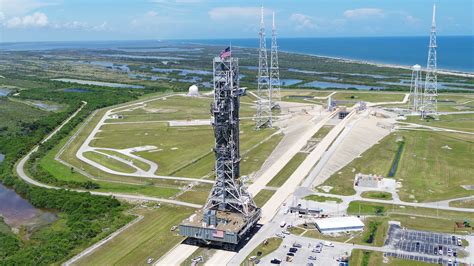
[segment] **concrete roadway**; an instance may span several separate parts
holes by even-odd
[[[211,180],[193,178],[166,176],[155,175],[154,173],[144,171],[134,166],[131,162],[121,159],[119,161],[123,162],[138,170],[134,173],[125,173],[112,170],[85,157],[83,154],[88,151],[95,151],[95,149],[100,149],[100,147],[91,147],[90,144],[100,130],[100,128],[104,125],[106,120],[109,119],[114,112],[131,106],[141,106],[146,103],[151,101],[155,101],[161,99],[173,96],[179,96],[182,94],[171,94],[173,95],[168,95],[150,99],[144,101],[131,103],[131,104],[122,106],[108,110],[100,120],[89,135],[81,146],[76,153],[76,157],[80,160],[100,170],[111,174],[118,175],[136,177],[140,177],[172,180],[185,181],[207,183],[213,184],[215,182]],[[137,156],[134,158],[148,164],[149,161]],[[156,165],[150,165],[150,169],[154,169],[159,167]],[[121,152],[121,150],[117,149],[109,149],[117,152]],[[124,155],[130,156],[130,153],[124,153]]]
[[[265,188],[268,183],[293,157],[297,153],[304,147],[309,139],[337,113],[336,111],[329,113],[319,122],[304,133],[292,146],[288,148],[284,155],[279,157],[271,166],[266,168],[266,169],[254,183],[249,186],[248,190],[252,195],[256,195],[260,190]],[[179,265],[189,257],[192,253],[198,249],[198,247],[184,244],[180,244],[168,253],[163,256],[155,265]],[[236,253],[233,252],[218,250],[210,259],[205,265],[224,265],[228,263]],[[281,203],[276,206],[278,208]],[[271,210],[266,212],[271,213]],[[260,240],[257,245],[261,242]]]
[[[88,192],[92,194],[92,195],[111,196],[118,198],[129,200],[142,200],[159,202],[172,204],[195,208],[201,208],[203,205],[189,203],[175,200],[164,199],[144,196],[124,194],[118,193],[102,192],[94,191],[89,191],[77,189],[70,189],[68,190],[79,192]],[[38,150],[38,146],[36,146],[19,161],[15,168],[16,173],[21,179],[30,184],[40,187],[51,189],[64,189],[62,188],[45,184],[39,182],[30,177],[25,171],[25,165],[33,153]],[[87,103],[83,101],[83,105],[59,126],[40,142],[41,144],[46,142],[62,129],[66,124],[80,112]]]

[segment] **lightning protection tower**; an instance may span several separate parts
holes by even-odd
[[[246,92],[239,87],[238,59],[231,57],[222,58],[217,56],[213,61],[214,77],[214,100],[211,107],[215,139],[215,167],[216,179],[204,208],[185,220],[180,225],[180,234],[187,237],[190,244],[202,244],[220,246],[228,250],[234,250],[238,244],[252,229],[257,223],[261,216],[261,212],[248,192],[240,176],[239,125],[239,118],[240,96]]]
[[[436,7],[437,6],[433,5],[433,10],[431,31],[430,36],[429,49],[427,63],[427,67],[425,79],[425,86],[423,96],[423,105],[421,110],[421,114],[423,118],[430,116],[436,118],[437,118],[437,96],[438,98],[437,89],[437,53],[436,30],[436,22],[435,17],[436,11]]]
[[[410,108],[414,111],[416,112],[420,111],[420,107],[422,106],[423,94],[422,79],[421,70],[421,66],[417,64],[412,67],[412,73],[410,91]]]
[[[272,93],[270,85],[270,80],[268,68],[267,57],[267,53],[265,35],[264,14],[263,5],[261,8],[261,16],[259,36],[260,36],[259,57],[258,78],[257,103],[256,126],[256,130],[266,127],[272,127]]]
[[[275,14],[273,11],[272,18],[272,33],[271,52],[271,56],[270,79],[270,87],[273,103],[273,107],[279,107],[276,101],[281,100],[280,89],[281,84],[280,81],[278,55],[277,36],[275,22]]]

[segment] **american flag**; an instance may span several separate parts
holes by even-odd
[[[221,51],[220,54],[220,58],[223,59],[227,57],[230,57],[231,55],[231,51],[230,47],[227,47],[227,48]]]

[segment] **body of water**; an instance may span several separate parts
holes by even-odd
[[[17,227],[21,225],[30,226],[36,226],[34,225],[49,223],[57,219],[56,214],[48,211],[37,209],[26,200],[21,197],[12,190],[7,188],[0,183],[0,215],[4,217],[5,222],[12,227]]]
[[[92,85],[109,87],[116,88],[125,88],[138,89],[142,89],[145,87],[140,85],[136,85],[117,83],[104,82],[96,81],[84,80],[74,79],[64,78],[60,78],[58,79],[52,79],[53,81],[57,81],[73,83],[88,85]]]
[[[278,38],[279,49],[283,51],[342,58],[381,63],[411,66],[415,64],[426,65],[429,40],[429,27],[426,36],[412,37],[348,37],[326,38]],[[251,39],[231,39],[185,40],[160,41],[152,40],[108,41],[58,42],[35,42],[13,43],[0,43],[0,50],[13,51],[67,49],[101,49],[106,50],[111,49],[135,52],[140,51],[145,52],[152,51],[173,52],[182,50],[194,52],[199,50],[199,48],[182,47],[191,44],[205,44],[227,46],[230,42],[235,46],[258,48],[259,42],[257,38]],[[438,48],[438,67],[442,69],[474,72],[474,36],[438,36],[437,40]],[[269,39],[266,47],[271,47]]]
[[[283,51],[334,57],[381,63],[411,66],[415,64],[426,65],[427,59],[429,39],[429,29],[427,29],[427,35],[422,37],[379,37],[323,38],[282,38],[278,39],[279,50]],[[437,40],[438,48],[437,52],[438,58],[438,68],[443,69],[454,70],[470,72],[474,72],[474,36],[438,36]],[[207,40],[187,40],[191,43],[197,43],[227,46],[230,42],[235,46],[257,48],[260,42],[256,39],[229,39]],[[270,47],[269,39],[266,47]]]
[[[315,81],[311,81],[313,82],[306,83],[299,86],[300,87],[311,87],[325,89],[333,88],[342,89],[347,89],[354,88],[360,90],[372,90],[370,89],[377,90],[382,90],[385,88],[384,87],[365,85],[354,84],[342,83],[331,82]]]
[[[0,89],[0,97],[4,97],[8,95],[10,92],[10,90],[9,89],[1,88]]]

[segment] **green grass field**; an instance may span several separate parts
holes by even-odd
[[[439,120],[423,120],[416,116],[407,117],[409,118],[404,122],[409,122],[429,126],[438,127],[450,129],[470,132],[474,132],[474,114],[455,114],[451,115],[443,115],[439,116]]]
[[[277,175],[273,177],[271,181],[267,184],[267,186],[274,187],[278,187],[282,186],[291,175],[305,159],[307,155],[307,153],[297,153],[284,167],[284,168],[279,171]]]
[[[342,200],[338,198],[334,197],[321,196],[317,195],[309,195],[303,198],[306,200],[309,200],[319,202],[331,202],[342,203]]]
[[[161,205],[160,209],[140,209],[133,212],[144,216],[144,219],[126,230],[111,241],[102,246],[93,253],[78,261],[77,265],[146,265],[148,257],[152,257],[156,260],[162,256],[169,250],[184,239],[176,232],[170,232],[172,226],[177,225],[184,219],[191,214],[193,210],[187,208],[165,205]]]
[[[276,191],[273,190],[263,189],[256,194],[258,195],[254,195],[254,200],[256,204],[258,207],[262,207],[273,195]]]
[[[133,165],[141,169],[146,171],[150,169],[150,165],[146,163],[128,156],[119,152],[108,150],[97,150],[99,151],[106,154],[115,156],[125,160],[130,161],[134,164]]]
[[[463,200],[453,201],[449,203],[449,206],[453,207],[470,208],[474,208],[474,199],[469,199],[467,200]]]
[[[125,173],[133,173],[137,170],[136,169],[111,157],[95,152],[86,152],[82,155],[88,159],[89,159],[106,167],[112,170]]]
[[[392,200],[392,194],[387,192],[375,191],[365,191],[361,193],[361,197],[366,198],[378,199],[387,200]]]
[[[404,97],[404,93],[381,92],[340,92],[338,91],[333,97],[334,100],[358,101],[377,102],[387,102],[402,101]]]
[[[259,244],[246,258],[242,264],[243,265],[252,265],[251,263],[247,264],[248,261],[249,263],[249,258],[253,256],[257,256],[257,252],[261,252],[261,255],[257,258],[261,258],[271,253],[277,249],[281,244],[283,240],[280,238],[275,237],[271,237],[271,238],[266,239],[266,243],[265,245],[265,241]]]
[[[347,213],[351,215],[378,215],[375,219],[388,220],[393,220],[401,222],[402,226],[412,229],[428,231],[465,234],[470,230],[461,229],[455,228],[455,221],[473,220],[474,214],[465,212],[441,210],[426,208],[419,208],[414,207],[389,204],[374,203],[354,201],[350,203]]]
[[[463,189],[460,185],[471,185],[473,166],[469,159],[474,149],[474,137],[468,135],[448,133],[414,131],[401,131],[389,135],[346,166],[328,179],[323,185],[333,186],[331,193],[346,195],[351,195],[355,193],[352,186],[353,180],[356,173],[375,174],[387,176],[389,170],[398,148],[397,139],[404,138],[405,146],[394,178],[403,183],[399,193],[400,198],[405,201],[416,201],[421,202],[441,200],[472,195],[471,191]]]

